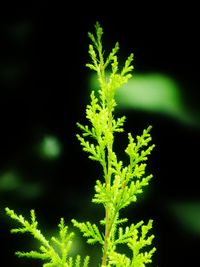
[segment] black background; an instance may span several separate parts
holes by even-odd
[[[191,5],[163,3],[158,5],[154,3],[137,5],[133,2],[108,4],[103,2],[83,5],[72,3],[68,6],[63,3],[40,3],[27,7],[12,6],[1,9],[0,76],[0,121],[1,125],[0,138],[1,157],[0,166],[2,173],[8,169],[13,168],[23,177],[23,181],[40,183],[43,189],[42,194],[36,198],[25,197],[19,192],[1,193],[0,198],[2,213],[5,206],[13,207],[20,213],[27,214],[29,209],[34,208],[43,229],[54,229],[61,216],[69,220],[73,217],[93,221],[97,220],[97,214],[103,211],[90,203],[97,174],[101,169],[83,153],[75,136],[77,131],[76,121],[84,122],[84,112],[88,97],[88,79],[90,72],[84,65],[89,61],[87,31],[93,31],[95,22],[99,21],[104,29],[104,42],[106,48],[111,48],[117,40],[120,44],[122,59],[134,51],[135,57],[135,71],[140,73],[159,72],[167,74],[179,82],[185,102],[193,112],[199,113],[199,20],[197,7]],[[154,266],[191,266],[191,262],[198,263],[199,237],[187,233],[175,221],[169,209],[171,203],[186,201],[199,201],[199,188],[198,184],[199,170],[199,128],[186,125],[158,114],[126,111],[127,119],[126,129],[140,135],[143,128],[153,124],[152,136],[156,147],[149,160],[149,169],[155,176],[151,184],[150,194],[146,196],[145,201],[140,200],[138,206],[128,209],[128,215],[131,221],[153,218],[154,222],[155,242],[157,249]],[[14,251],[22,249],[27,250],[31,247],[26,239],[10,235],[9,230],[12,223],[2,215],[1,224],[1,261],[7,266],[41,266],[38,262],[18,259],[13,255]],[[39,158],[34,148],[38,141],[45,134],[57,135],[63,144],[62,156],[57,160],[49,162]]]

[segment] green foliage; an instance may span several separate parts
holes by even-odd
[[[6,212],[8,216],[9,216],[14,220],[18,222],[21,227],[17,228],[11,230],[11,233],[23,233],[21,234],[27,233],[31,234],[40,244],[39,251],[20,252],[16,252],[16,255],[20,257],[26,257],[30,258],[39,259],[45,262],[43,265],[45,267],[81,267],[81,258],[78,254],[74,260],[70,255],[69,257],[69,252],[72,244],[72,240],[74,235],[73,232],[68,233],[68,227],[66,226],[63,218],[62,217],[58,226],[59,228],[59,237],[51,237],[49,241],[41,232],[38,228],[38,222],[37,222],[34,210],[30,210],[30,222],[21,215],[17,215],[12,209],[6,208]],[[89,262],[89,257],[85,257],[82,266],[87,267]]]
[[[119,45],[117,42],[106,58],[103,50],[102,41],[103,30],[99,23],[95,24],[96,34],[88,33],[89,37],[92,42],[89,46],[89,54],[92,61],[85,65],[97,73],[99,85],[98,94],[95,94],[94,89],[91,93],[91,102],[86,108],[86,117],[88,121],[88,125],[77,124],[81,131],[77,136],[84,151],[88,153],[89,158],[100,163],[102,170],[102,179],[96,181],[95,189],[95,193],[92,199],[93,203],[102,205],[105,211],[105,218],[99,218],[99,225],[89,222],[79,222],[73,218],[72,224],[81,231],[89,244],[96,244],[100,246],[102,251],[101,267],[143,267],[152,262],[152,256],[155,251],[154,247],[146,250],[146,246],[151,246],[154,235],[148,233],[152,228],[152,219],[145,225],[143,221],[126,226],[128,219],[120,217],[120,211],[137,200],[137,196],[143,192],[143,188],[148,185],[153,175],[146,175],[147,159],[155,145],[150,145],[151,139],[151,126],[143,130],[142,135],[134,137],[130,132],[127,136],[128,143],[124,151],[128,159],[128,163],[119,160],[113,148],[116,134],[124,131],[125,116],[116,118],[114,113],[116,105],[115,96],[117,90],[130,79],[133,68],[132,64],[133,58],[133,54],[130,55],[125,62],[123,67],[119,70],[117,53],[119,50]],[[83,267],[88,266],[89,260],[87,256],[82,262],[79,254],[74,260],[69,254],[73,236],[73,233],[68,233],[68,228],[65,224],[62,218],[59,225],[59,238],[53,237],[48,241],[37,227],[37,222],[34,211],[31,211],[31,221],[26,221],[22,215],[17,215],[14,211],[7,208],[6,211],[9,216],[20,224],[21,228],[12,229],[12,233],[24,233],[29,232],[33,237],[39,241],[41,245],[39,251],[21,252],[17,252],[17,256],[24,257],[36,258],[46,262],[43,266],[78,267],[82,264]],[[120,252],[123,245],[126,249],[124,253]],[[109,67],[111,71],[109,75],[105,74]]]
[[[92,202],[98,204],[102,204],[105,210],[105,218],[99,222],[105,227],[102,233],[96,225],[86,222],[79,223],[75,220],[72,220],[74,226],[78,227],[86,238],[88,243],[99,243],[103,251],[102,262],[101,266],[128,266],[141,267],[150,262],[155,249],[154,247],[148,252],[143,252],[143,248],[152,243],[153,235],[147,236],[148,232],[152,227],[152,220],[145,226],[142,221],[135,225],[127,226],[124,228],[120,225],[128,220],[126,219],[120,219],[120,212],[121,210],[137,200],[137,195],[142,193],[144,187],[147,186],[153,175],[145,175],[146,163],[149,155],[154,147],[154,145],[149,145],[151,138],[150,132],[151,126],[144,130],[141,136],[134,138],[131,133],[128,133],[128,144],[124,151],[128,157],[128,165],[124,164],[117,156],[113,149],[115,134],[124,131],[123,127],[126,117],[115,118],[114,111],[116,106],[115,95],[116,91],[131,78],[133,54],[129,56],[121,70],[119,71],[117,53],[119,49],[119,44],[117,43],[105,59],[102,44],[103,30],[98,22],[96,25],[96,36],[90,33],[89,37],[93,43],[89,45],[89,52],[91,59],[91,63],[85,65],[96,72],[99,83],[99,87],[98,94],[95,94],[94,89],[91,93],[91,102],[86,108],[86,117],[89,121],[89,125],[77,124],[83,134],[78,134],[77,137],[84,151],[88,153],[90,159],[97,161],[101,164],[103,173],[102,180],[96,180],[95,193]],[[119,254],[118,247],[121,244],[125,245],[132,250],[132,257],[130,258],[124,254]],[[107,68],[111,68],[110,75],[106,74]]]

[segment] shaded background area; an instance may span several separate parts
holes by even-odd
[[[0,205],[1,209],[0,234],[1,242],[4,246],[1,250],[1,259],[5,261],[7,266],[41,266],[39,262],[17,259],[14,255],[14,251],[32,249],[37,245],[27,237],[10,236],[9,230],[13,223],[4,216],[3,211],[6,206],[26,215],[31,208],[35,209],[42,228],[48,235],[54,231],[60,217],[65,217],[68,222],[72,218],[95,221],[102,216],[102,209],[90,203],[95,182],[101,173],[99,166],[87,159],[87,155],[83,153],[75,136],[77,131],[76,122],[84,122],[85,106],[88,102],[89,89],[96,85],[91,71],[83,66],[89,61],[87,32],[94,30],[94,24],[98,20],[104,28],[104,44],[106,49],[111,49],[116,41],[119,41],[121,49],[119,54],[123,60],[133,51],[135,55],[135,76],[117,97],[119,101],[118,113],[127,115],[126,130],[136,135],[149,125],[153,125],[152,137],[156,147],[149,160],[148,171],[154,173],[154,179],[144,193],[144,198],[140,198],[137,205],[129,207],[124,213],[132,221],[154,219],[155,244],[157,248],[154,266],[190,266],[192,261],[197,262],[200,239],[200,201],[199,186],[200,114],[199,103],[200,99],[199,88],[199,48],[198,31],[199,19],[193,6],[182,6],[176,9],[171,4],[159,6],[137,6],[133,3],[129,6],[121,6],[105,11],[89,6],[66,7],[41,3],[28,8],[13,7],[1,10],[0,39],[0,119],[1,123],[0,140],[1,155],[0,166]],[[97,253],[95,248],[88,248],[80,237],[76,241],[82,253]],[[121,156],[127,140],[121,135],[119,135],[120,145],[115,148]]]

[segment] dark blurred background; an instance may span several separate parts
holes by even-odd
[[[89,61],[87,31],[94,32],[94,24],[98,20],[104,29],[104,46],[106,51],[112,48],[117,40],[120,44],[119,56],[123,61],[132,51],[134,55],[135,77],[126,88],[131,93],[118,95],[119,105],[117,111],[118,115],[127,115],[125,129],[138,136],[149,124],[153,125],[152,137],[156,147],[149,159],[148,172],[154,173],[154,178],[137,203],[124,211],[124,216],[129,217],[130,223],[152,218],[154,222],[155,245],[157,250],[152,266],[192,266],[191,262],[198,262],[198,255],[200,244],[200,205],[199,182],[200,121],[199,64],[199,18],[197,8],[193,4],[174,7],[170,2],[160,4],[136,5],[134,1],[125,3],[115,3],[109,6],[105,3],[80,5],[76,3],[66,6],[64,2],[51,4],[47,1],[27,7],[12,6],[0,9],[0,146],[1,150],[0,171],[0,197],[1,217],[0,221],[1,257],[2,266],[41,266],[40,262],[16,258],[13,252],[17,250],[31,250],[37,245],[28,237],[12,236],[9,232],[14,223],[5,216],[4,210],[7,206],[28,217],[30,209],[34,208],[42,229],[48,236],[55,231],[61,216],[70,223],[71,218],[96,222],[104,216],[101,208],[91,203],[95,181],[101,177],[101,170],[95,162],[90,161],[82,150],[75,136],[78,130],[75,125],[77,121],[85,123],[85,107],[89,100],[89,89],[94,86],[92,72],[84,66]],[[78,236],[76,250],[82,254],[91,253],[93,267],[95,263],[96,247],[88,248]],[[120,145],[115,148],[121,156],[126,141],[119,136]]]

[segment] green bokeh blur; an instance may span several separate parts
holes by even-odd
[[[41,144],[39,144],[39,148],[40,156],[46,159],[55,159],[59,157],[61,153],[61,144],[57,138],[53,136],[45,136],[41,142]]]

